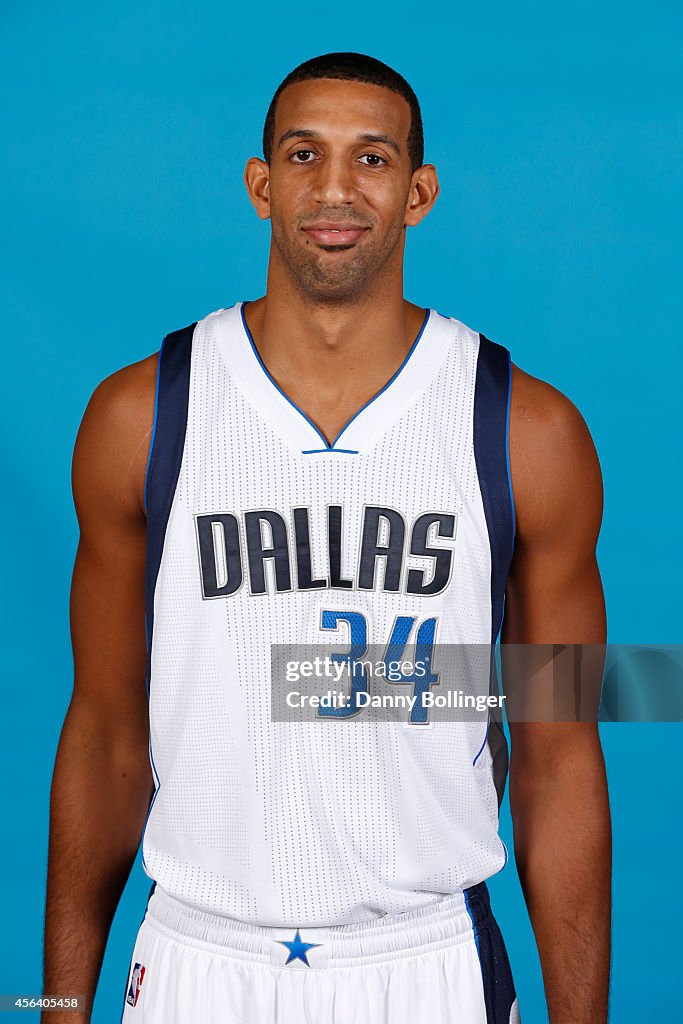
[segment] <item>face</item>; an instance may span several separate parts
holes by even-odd
[[[402,274],[405,227],[419,222],[433,204],[439,189],[434,168],[428,165],[412,173],[407,145],[411,114],[405,98],[382,87],[361,83],[322,79],[292,84],[283,91],[277,103],[273,148],[270,165],[254,157],[248,163],[245,177],[251,198],[260,217],[272,220],[271,271],[273,261],[289,274],[299,288],[316,301],[350,301],[377,284],[382,275]]]

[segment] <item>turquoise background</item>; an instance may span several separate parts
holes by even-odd
[[[518,365],[564,390],[582,410],[593,433],[605,472],[606,510],[600,549],[612,643],[680,643],[681,370],[682,12],[674,2],[473,5],[443,2],[386,8],[361,3],[232,7],[229,3],[70,2],[54,5],[29,1],[2,4],[0,35],[3,239],[2,316],[5,339],[0,407],[7,487],[2,505],[4,651],[3,785],[0,992],[39,992],[50,776],[58,735],[72,689],[67,596],[77,536],[69,479],[72,444],[88,397],[101,378],[157,349],[164,334],[264,288],[269,227],[256,220],[240,181],[245,159],[258,151],[263,116],[276,84],[298,61],[336,48],[366,51],[392,64],[411,81],[423,105],[428,157],[439,169],[443,191],[433,215],[409,237],[405,293],[509,346]],[[615,829],[613,1021],[668,1018],[679,1001],[680,912],[680,726],[603,725]],[[490,884],[514,970],[525,1024],[545,1020],[539,967],[514,865]],[[118,1021],[129,958],[150,885],[137,860],[113,926],[94,1015],[95,1024]],[[508,812],[503,812],[503,835],[511,848]]]

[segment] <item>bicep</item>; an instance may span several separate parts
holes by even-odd
[[[510,459],[517,525],[515,550],[508,578],[502,638],[504,645],[599,645],[584,650],[582,683],[587,701],[583,706],[593,708],[600,687],[602,646],[606,638],[605,602],[596,553],[603,503],[602,479],[597,454],[587,426],[577,409],[555,389],[518,372],[511,410]],[[533,695],[526,706],[532,708],[531,721],[510,721],[514,763],[519,769],[512,774],[520,778],[520,765],[524,765],[523,778],[533,780],[550,771],[590,764],[601,758],[595,721],[543,721],[543,713],[536,715]],[[543,660],[540,648],[508,648],[507,661],[517,666],[507,684],[523,698],[528,680],[521,678],[523,667]],[[576,679],[569,671],[566,694],[555,693],[555,708],[573,705]],[[561,686],[566,674],[565,663],[553,665],[553,686]]]
[[[91,398],[79,431],[73,456],[73,490],[80,531],[71,587],[71,630],[74,661],[74,688],[70,709],[96,742],[115,748],[139,751],[146,745],[148,733],[144,580],[146,549],[146,524],[141,505],[141,488],[151,430],[152,409],[144,391],[132,389],[124,373],[123,380],[104,382]]]
[[[602,517],[602,480],[598,458],[588,429],[577,409],[555,389],[518,372],[519,387],[516,403],[514,385],[510,435],[510,461],[517,526],[515,549],[507,583],[505,613],[502,637],[505,643],[603,643],[606,628],[603,592],[596,555],[596,545]]]

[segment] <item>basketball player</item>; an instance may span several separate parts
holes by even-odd
[[[270,645],[289,642],[373,644],[413,640],[422,627],[441,644],[488,644],[501,637],[515,643],[602,643],[606,616],[594,549],[601,519],[601,476],[591,437],[575,406],[550,386],[511,366],[507,350],[456,320],[403,299],[405,235],[431,211],[438,194],[437,171],[424,161],[420,109],[410,85],[386,65],[359,54],[331,54],[303,63],[278,88],[264,123],[264,155],[246,163],[246,188],[258,216],[272,223],[266,295],[216,311],[166,337],[160,352],[109,376],[92,395],[76,443],[72,478],[81,532],[71,596],[76,683],[60,741],[53,784],[45,950],[45,991],[87,994],[87,1014],[52,1014],[50,1023],[88,1020],[109,927],[141,839],[144,867],[153,884],[115,1017],[129,1024],[376,1024],[512,1024],[520,1019],[513,978],[485,883],[508,859],[496,827],[506,760],[499,729],[453,721],[421,730],[401,723],[275,722],[271,719]],[[603,761],[595,724],[513,724],[510,784],[516,858],[542,965],[552,1024],[600,1024],[606,1020],[609,957],[610,825]]]

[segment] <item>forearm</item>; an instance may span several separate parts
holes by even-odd
[[[58,750],[52,782],[46,911],[43,991],[47,994],[86,995],[86,1014],[50,1013],[48,1024],[82,1024],[89,1019],[110,926],[137,851],[153,785],[148,760],[140,749],[121,749],[71,714],[67,715]]]
[[[514,750],[510,781],[510,794],[515,833],[515,853],[520,877],[538,947],[544,979],[550,1024],[603,1024],[607,1020],[610,950],[611,886],[611,832],[606,780],[601,756],[568,764],[555,764],[542,771],[514,764]]]

